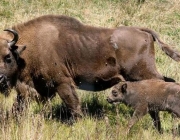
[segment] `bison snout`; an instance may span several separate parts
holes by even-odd
[[[113,100],[108,97],[106,100],[110,103],[113,103]]]

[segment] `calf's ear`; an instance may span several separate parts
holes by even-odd
[[[121,87],[121,91],[124,95],[126,93],[127,85],[126,83],[122,85]]]

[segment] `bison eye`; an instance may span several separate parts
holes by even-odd
[[[118,92],[114,90],[112,92],[113,96],[117,97],[118,96]]]
[[[9,54],[5,56],[5,62],[7,63],[11,63],[11,55]]]

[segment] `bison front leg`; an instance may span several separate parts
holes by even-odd
[[[68,108],[69,109],[70,109],[72,116],[76,118],[75,119],[82,117],[82,115],[83,115],[81,110],[80,101],[75,90],[75,86],[73,85],[71,85],[67,83],[64,83],[60,85],[57,90],[59,95]]]
[[[34,89],[33,84],[32,82],[29,83],[33,86],[27,85],[27,84],[23,82],[17,81],[16,89],[17,93],[17,99],[15,103],[13,104],[13,108],[12,110],[13,114],[21,113],[28,105],[30,98],[34,99],[39,102],[40,96],[38,92]]]

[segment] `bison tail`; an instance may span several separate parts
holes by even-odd
[[[154,41],[156,41],[161,49],[170,57],[174,60],[176,61],[180,61],[180,52],[179,52],[175,50],[171,47],[160,40],[160,39],[156,33],[156,32],[153,31],[149,29],[145,28],[140,28],[140,30],[150,33],[153,37]]]
[[[176,61],[180,61],[180,53],[169,46],[161,41],[157,39],[156,40],[156,41],[164,52],[170,57],[174,60]]]

